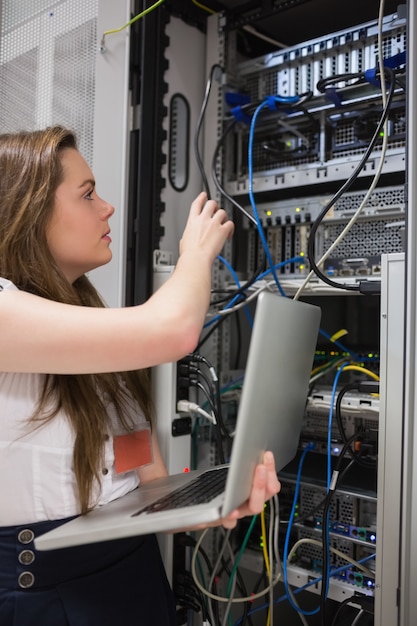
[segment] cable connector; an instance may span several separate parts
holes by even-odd
[[[381,295],[381,281],[377,281],[363,280],[365,281],[360,281],[359,286],[359,292],[364,295]]]
[[[188,414],[196,412],[199,408],[199,405],[195,403],[188,400],[179,400],[177,403],[177,411],[180,413],[186,413]]]
[[[379,394],[380,387],[380,383],[376,381],[362,381],[358,383],[358,390],[363,393],[374,394]]]
[[[179,400],[177,403],[177,412],[182,413],[191,414],[196,413],[204,417],[214,424],[216,424],[216,420],[214,415],[209,413],[204,410],[196,403],[192,402],[188,400]]]

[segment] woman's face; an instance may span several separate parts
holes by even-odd
[[[61,159],[64,177],[56,192],[53,212],[46,234],[50,251],[55,261],[70,283],[72,283],[83,274],[109,262],[112,257],[110,246],[111,241],[108,221],[115,209],[96,194],[94,178],[88,165],[77,149],[67,148],[62,151]]]

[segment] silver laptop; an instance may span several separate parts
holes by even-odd
[[[36,548],[40,550],[54,549],[163,531],[174,531],[219,520],[246,501],[250,493],[255,465],[261,461],[264,451],[273,450],[278,473],[294,456],[297,450],[318,334],[321,313],[318,307],[298,301],[291,300],[269,292],[262,292],[257,299],[254,324],[251,337],[231,456],[229,464],[170,476],[155,480],[112,502],[74,519],[35,539]],[[195,481],[207,481],[202,490],[205,502],[200,501],[199,488]],[[219,494],[208,497],[216,482],[221,484]],[[191,494],[191,504],[183,501],[185,489]]]

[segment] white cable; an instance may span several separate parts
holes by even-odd
[[[382,169],[384,164],[388,141],[388,133],[384,130],[383,143],[380,159],[378,165],[377,171],[374,177],[371,185],[366,193],[364,198],[359,207],[346,226],[317,263],[317,266],[322,265],[339,243],[351,229],[358,219],[369,198],[373,192],[379,180]],[[293,300],[297,300],[308,283],[314,274],[312,269],[294,296]]]
[[[241,28],[246,31],[261,39],[270,43],[279,48],[286,48],[289,46],[288,45],[271,38],[270,37],[259,32],[257,29],[250,25],[245,25]]]
[[[327,251],[317,263],[317,266],[321,266],[349,230],[353,227],[363,209],[374,190],[379,180],[384,163],[388,144],[388,116],[386,116],[383,127],[383,139],[380,157],[377,170],[372,182],[364,198],[359,207],[348,223]],[[383,8],[384,0],[381,0],[380,7],[378,27],[378,60],[380,72],[381,88],[381,92],[383,107],[384,111],[387,103],[385,75],[383,64],[382,33],[383,15]],[[310,280],[314,273],[312,270],[308,275],[303,283],[298,290],[294,297],[295,301],[299,298],[304,288]]]
[[[279,550],[278,544],[279,540],[279,498],[276,494],[273,498],[274,504],[274,551],[276,562],[277,567],[281,575],[283,574],[282,569],[282,565]],[[303,626],[308,626],[308,623],[305,617],[301,612],[297,612],[301,622],[302,622]],[[299,606],[292,591],[288,585],[288,595],[290,595],[292,599],[294,604],[298,607]],[[274,623],[271,618],[271,623]],[[271,511],[272,514],[272,508]]]
[[[177,412],[182,413],[191,414],[196,413],[204,417],[214,424],[216,424],[216,419],[214,415],[207,412],[203,409],[196,403],[186,400],[180,400],[177,404]]]
[[[208,318],[212,317],[216,317],[222,315],[228,315],[234,312],[247,305],[251,301],[257,298],[260,293],[266,289],[270,289],[268,290],[273,291],[275,290],[270,288],[276,283],[274,281],[270,281],[260,286],[257,290],[240,302],[233,306],[216,312],[209,312],[207,315]]]
[[[356,626],[358,623],[360,618],[363,614],[365,609],[361,608],[358,613],[351,625],[352,626]]]
[[[350,563],[362,571],[367,575],[371,577],[375,577],[375,573],[373,572],[357,561],[353,559],[346,554],[331,546],[329,550],[344,560]],[[290,559],[301,545],[307,543],[322,548],[322,542],[314,539],[308,538],[299,539],[290,551],[288,555],[287,562],[289,564]]]
[[[233,577],[232,584],[229,595],[229,600],[225,608],[222,622],[222,626],[227,626],[229,616],[236,588],[236,571]],[[228,534],[226,539],[228,548],[229,548],[229,553],[231,557],[231,563],[234,563],[234,555],[229,541],[230,533],[232,531],[228,531]]]
[[[205,536],[209,529],[207,528],[202,532],[200,537],[197,542],[193,552],[191,564],[191,571],[194,582],[201,592],[208,597],[219,602],[229,602],[229,597],[218,596],[209,592],[200,582],[198,578],[196,564],[198,552],[201,544]],[[231,603],[251,602],[266,595],[270,589],[270,585],[256,594],[250,596],[239,598],[233,598]],[[277,584],[281,578],[280,572],[273,581],[273,587]]]

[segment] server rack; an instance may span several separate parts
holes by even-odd
[[[373,425],[378,432],[378,482],[374,472],[364,492],[355,481],[341,490],[336,509],[344,511],[346,519],[333,518],[332,536],[335,546],[349,555],[360,556],[376,548],[376,562],[373,578],[363,576],[354,570],[330,587],[329,596],[336,603],[342,602],[351,589],[352,596],[369,596],[375,600],[370,612],[376,624],[392,624],[398,621],[399,566],[394,557],[398,554],[400,530],[401,428],[397,426],[402,414],[401,369],[403,320],[404,227],[406,215],[405,156],[407,137],[405,91],[396,94],[390,122],[392,133],[386,158],[384,174],[360,223],[325,267],[332,279],[353,284],[362,281],[383,285],[381,299],[372,311],[347,294],[344,300],[352,315],[352,328],[370,317],[379,329],[371,345],[360,345],[360,329],[356,329],[359,346],[379,354],[381,403],[362,394],[359,399],[350,397],[344,419],[348,420],[354,402],[374,404]],[[376,101],[368,88],[360,89],[352,95],[350,112],[336,111],[315,92],[309,112],[316,120],[315,126],[299,112],[288,115],[279,132],[266,122],[264,131],[265,141],[269,140],[269,160],[260,152],[255,154],[252,185],[258,200],[262,225],[275,262],[302,253],[310,233],[310,226],[337,186],[347,179],[363,152],[367,139],[362,144],[354,129],[375,107]],[[345,72],[374,67],[377,61],[375,43],[375,21],[336,32],[245,62],[236,62],[236,40],[225,16],[209,18],[207,31],[209,56],[204,75],[208,76],[215,62],[226,66],[224,82],[229,92],[260,99],[266,95],[265,86],[291,96],[297,88],[306,92],[328,73]],[[224,141],[217,166],[219,179],[229,197],[229,203],[219,196],[233,213],[235,200],[249,211],[247,162],[248,128],[242,125]],[[316,244],[320,254],[324,254],[364,196],[378,161],[378,148],[354,187],[337,200]],[[232,256],[246,279],[259,263],[262,251],[257,231],[241,217],[238,244],[242,256]],[[223,130],[231,112],[224,106],[224,86],[214,84],[212,110],[206,111],[207,141],[204,152],[206,171],[213,169],[213,154],[217,149],[212,130],[223,115]],[[385,20],[384,44],[387,55],[405,51],[407,38],[403,13],[403,18],[389,17]],[[307,550],[289,572],[290,582],[300,588],[320,567],[317,551]],[[293,296],[300,281],[309,271],[308,264],[299,259],[281,271],[282,286]],[[339,314],[336,291],[331,295],[323,284],[314,282],[304,297],[322,303],[323,309],[329,309],[335,320]],[[225,326],[218,347],[217,356],[227,378],[233,376],[230,353],[234,350],[233,328]],[[320,495],[313,473],[304,483],[301,506],[311,507]],[[296,474],[294,467],[283,472],[283,500]],[[252,545],[252,557],[246,559],[247,569],[256,571],[260,564]],[[395,484],[397,488],[393,509],[385,501]],[[328,387],[322,396],[327,411],[330,405]],[[306,421],[312,420],[311,408],[307,407]],[[362,409],[359,419],[366,420],[367,411]],[[310,536],[317,536],[319,521]],[[309,532],[304,528],[300,536],[307,537]],[[380,249],[372,248],[376,239]]]
[[[410,625],[415,614],[413,587],[415,562],[414,517],[415,500],[413,451],[415,446],[413,419],[415,411],[415,284],[416,274],[414,256],[408,253],[405,260],[406,325],[403,324],[402,291],[403,270],[401,229],[403,220],[407,220],[407,250],[415,250],[414,212],[404,210],[414,204],[415,136],[415,83],[413,79],[417,20],[413,3],[409,2],[407,17],[407,66],[406,125],[400,146],[393,146],[389,166],[390,171],[382,196],[382,206],[389,194],[395,199],[390,207],[395,208],[388,221],[378,215],[378,203],[363,223],[371,229],[377,223],[394,229],[395,236],[384,236],[384,251],[392,254],[380,263],[382,277],[380,362],[381,366],[381,394],[379,408],[379,472],[377,490],[377,548],[375,600],[375,624],[390,626],[398,620],[401,625]],[[122,209],[125,202],[127,179],[144,184],[126,164],[128,132],[144,125],[129,109],[129,54],[131,33],[127,31],[108,41],[105,54],[97,48],[82,47],[94,67],[95,89],[90,89],[95,114],[92,162],[102,194],[119,207],[120,213],[112,228],[117,233],[115,263],[97,275],[97,284],[110,304],[125,303],[125,269],[134,271],[135,264],[126,259],[126,217]],[[234,12],[228,23],[219,28],[216,19],[201,20],[196,9],[189,17],[184,3],[166,6],[171,16],[164,28],[174,40],[179,29],[186,28],[187,34],[193,33],[194,62],[200,67],[197,93],[190,94],[190,129],[194,126],[209,70],[215,63],[237,65],[236,27],[250,25],[290,6],[301,8],[315,3],[292,2],[286,3],[263,3],[251,13]],[[74,3],[54,3],[56,21],[61,20],[62,34],[70,32],[75,24],[85,30],[93,28],[95,40],[98,44],[101,33],[108,28],[125,22],[138,7],[123,3],[81,3],[74,13]],[[43,64],[38,67],[38,79],[48,83],[45,102],[37,101],[37,118],[25,117],[27,127],[46,122],[67,122],[68,108],[54,109],[51,102],[65,102],[65,93],[74,95],[73,84],[53,83],[69,58],[55,56],[43,46]],[[189,198],[199,186],[198,171],[190,171],[190,186],[175,196],[174,217],[171,204],[172,190],[159,184],[157,194],[165,206],[158,219],[168,227],[162,234],[159,223],[155,227],[153,245],[172,250],[174,243],[173,230],[180,231]],[[306,230],[297,229],[298,187],[304,180],[294,177],[290,196],[273,202],[267,197],[277,183],[282,182],[282,170],[276,180],[259,180],[258,191],[266,196],[264,220],[291,217],[286,229],[289,243],[305,238]],[[6,23],[12,4],[2,2],[2,88],[7,91],[7,72],[17,70],[27,51],[28,38],[22,37],[23,49],[10,51],[9,42],[15,34],[28,32],[29,15],[25,14],[26,25]],[[223,114],[219,113],[222,85],[216,82],[217,95],[210,99],[207,114],[207,127],[217,132],[206,132],[204,150],[206,169],[210,169]],[[210,358],[225,367],[226,377],[233,373],[230,356],[235,346],[234,326],[229,324],[210,346]],[[245,253],[240,260],[242,276],[252,267],[259,251],[254,231],[242,227],[240,234]],[[166,112],[159,121],[167,130],[167,143],[146,146],[150,151],[154,151],[165,182],[170,178],[159,153],[168,154],[170,100],[165,93]],[[39,21],[45,29],[51,21],[48,7],[33,5],[33,20],[39,36]],[[1,105],[5,130],[11,130],[9,113],[14,105],[4,97]],[[228,191],[240,199],[245,183],[244,177],[228,183]],[[317,214],[321,202],[319,194],[313,194],[303,213]],[[81,114],[83,100],[81,96],[72,109],[81,115],[73,124],[81,130],[86,121]],[[170,91],[169,75],[175,64],[175,53],[162,73]],[[215,267],[215,284],[223,285],[224,277],[221,268]],[[400,440],[403,397],[405,404],[403,436]],[[397,106],[396,133],[401,129],[402,119]],[[146,294],[150,284],[148,278],[138,286]],[[407,187],[397,178],[402,170],[407,176]],[[374,275],[378,279],[377,263],[369,256]],[[290,284],[291,272],[286,271],[289,293],[297,288]],[[400,348],[405,345],[405,370],[401,370],[402,356]],[[363,192],[359,189],[351,191],[350,202]],[[318,284],[315,294],[330,298]],[[294,264],[292,274],[301,274],[305,270]],[[166,42],[165,58],[175,47]],[[340,180],[348,175],[348,170],[341,169]],[[231,260],[233,252],[232,247],[225,252]],[[402,343],[401,329],[405,330],[405,343]],[[318,141],[318,148],[324,150],[325,144]],[[269,243],[277,234],[271,230]],[[168,421],[176,416],[175,406]],[[299,175],[305,179],[308,167]],[[298,41],[310,40],[308,34]],[[296,237],[290,236],[292,232],[302,233]],[[328,34],[336,30],[330,25]],[[209,445],[207,457],[213,453]]]

